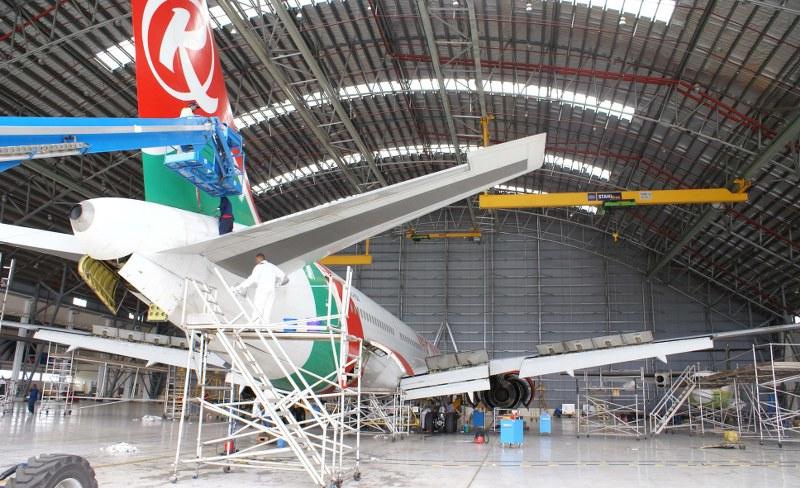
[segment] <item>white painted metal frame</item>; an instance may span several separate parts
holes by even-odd
[[[48,343],[47,360],[43,377],[43,386],[41,392],[41,404],[39,410],[40,415],[47,415],[60,413],[65,416],[72,414],[72,406],[74,399],[74,383],[73,372],[74,350],[62,347],[55,343]]]
[[[644,383],[644,368],[641,367],[639,376],[631,376],[624,379],[633,381],[633,389],[624,389],[619,385],[611,385],[606,383],[601,375],[598,383],[593,383],[587,374],[584,374],[584,384],[577,397],[577,436],[584,435],[588,437],[592,435],[610,435],[642,438],[647,435],[646,391]]]
[[[324,323],[325,327],[314,326],[314,331],[305,332],[307,319],[265,325],[240,302],[219,271],[215,269],[219,282],[238,306],[239,312],[235,318],[226,317],[217,301],[217,291],[203,283],[187,280],[184,291],[184,303],[192,293],[201,297],[208,323],[188,324],[185,315],[181,321],[189,336],[191,351],[196,351],[201,359],[196,373],[201,395],[183,403],[179,431],[179,440],[184,436],[187,402],[199,403],[200,408],[194,457],[181,459],[180,440],[176,452],[173,480],[177,480],[179,466],[184,463],[194,463],[196,477],[201,466],[221,466],[225,471],[236,468],[305,471],[315,486],[340,486],[346,474],[352,473],[355,479],[359,479],[361,409],[355,408],[361,401],[362,339],[349,334],[346,321],[351,287],[352,271],[348,269],[339,313],[333,314],[334,285],[330,282],[327,315],[314,318],[314,323]],[[231,368],[229,376],[254,393],[255,398],[243,399],[233,385],[225,401],[214,403],[206,401],[209,343],[212,338],[224,349]],[[282,340],[301,338],[330,341],[335,371],[323,377],[305,369],[293,361],[282,345]],[[291,385],[289,391],[276,387],[252,353],[254,347],[266,353]],[[207,413],[227,419],[229,428],[221,434],[205,426],[204,419]],[[300,406],[307,418],[297,420],[290,409]],[[184,378],[184,398],[189,398],[189,374]],[[355,443],[345,442],[345,434],[355,433]],[[347,424],[355,417],[355,429]],[[186,370],[193,368],[189,357]],[[288,326],[297,332],[283,332]],[[221,447],[221,453],[209,451]],[[326,408],[332,402],[337,408]]]
[[[688,416],[689,422],[684,424],[675,422],[675,418],[681,413],[688,414],[687,409],[688,409],[687,400],[696,386],[693,378],[697,371],[696,365],[690,363],[677,378],[673,380],[670,386],[658,402],[651,410],[649,414],[650,430],[651,434],[659,434],[668,429],[683,428],[692,428],[692,419],[690,415]]]
[[[395,437],[409,434],[411,425],[411,406],[405,400],[400,390],[393,392],[368,392],[363,394],[360,406],[361,413],[360,424],[362,434],[366,433],[385,434]],[[356,428],[354,421],[351,427]]]
[[[7,265],[3,263],[3,254],[0,252],[0,289],[2,292],[2,303],[0,303],[0,330],[1,332],[7,301],[8,293],[12,283],[16,260],[12,258]],[[0,417],[13,410],[13,404],[16,393],[16,378],[12,377],[7,381],[2,381],[3,389],[0,393]]]
[[[763,346],[752,346],[756,388],[755,397],[759,423],[759,442],[776,441],[780,447],[786,442],[800,442],[800,410],[796,406],[800,401],[797,386],[800,381],[800,363],[781,361],[777,350],[784,349],[788,346],[797,348],[798,344],[776,343],[770,343]],[[759,373],[757,349],[762,348],[764,353],[769,359],[767,374]]]

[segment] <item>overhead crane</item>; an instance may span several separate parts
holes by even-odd
[[[481,237],[481,232],[476,230],[464,231],[456,231],[434,232],[418,233],[412,228],[410,227],[405,233],[406,238],[415,242],[419,242],[423,240],[440,239],[466,239],[475,241],[479,241]]]
[[[607,208],[662,205],[711,204],[726,204],[746,202],[748,198],[746,191],[749,185],[742,180],[737,180],[739,188],[733,192],[725,188],[653,190],[636,191],[632,190],[585,192],[547,193],[537,194],[480,194],[479,205],[481,209],[512,209],[535,208],[572,207],[589,206]]]
[[[319,263],[328,266],[356,266],[371,265],[373,262],[373,258],[370,252],[370,241],[368,238],[365,242],[364,254],[333,254],[319,260]]]

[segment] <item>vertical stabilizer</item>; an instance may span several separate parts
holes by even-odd
[[[205,0],[132,0],[134,36],[136,47],[136,69],[139,116],[144,117],[179,117],[184,109],[193,103],[197,105],[196,115],[218,117],[235,128],[217,49]],[[143,153],[145,200],[208,215],[215,215],[220,199],[206,194],[163,165],[164,150],[148,150]],[[236,222],[250,226],[259,222],[246,174],[243,181],[244,195],[231,199]]]

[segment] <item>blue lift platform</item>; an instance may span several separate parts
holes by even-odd
[[[154,118],[80,118],[58,117],[0,117],[0,172],[8,170],[28,160],[151,148],[167,148],[164,164],[210,195],[220,197],[242,194],[242,172],[236,164],[236,158],[244,158],[242,136],[214,117]]]

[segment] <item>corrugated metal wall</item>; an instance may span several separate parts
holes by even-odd
[[[761,325],[772,318],[768,314],[698,278],[677,279],[669,285],[647,281],[644,277],[648,262],[648,253],[622,240],[615,243],[610,236],[563,220],[540,217],[510,224],[507,218],[495,221],[479,242],[456,239],[409,241],[398,232],[377,237],[370,242],[375,264],[356,270],[355,285],[432,341],[443,322],[449,323],[459,350],[486,349],[493,358],[531,353],[537,344],[617,333],[647,330],[653,331],[656,338],[666,338]],[[646,365],[649,370],[681,370],[688,362],[701,362],[704,368],[724,367],[725,350],[675,356],[667,366],[649,360]],[[469,228],[468,222],[447,222],[441,215],[428,220],[439,227],[445,222],[450,229]],[[748,339],[726,344],[734,350],[747,347],[752,342]],[[445,336],[438,344],[443,351],[453,351],[449,339]],[[574,380],[563,378],[561,388],[574,392]],[[616,370],[637,368],[641,365],[615,365]],[[566,402],[575,395],[549,395],[552,401],[561,396]]]

